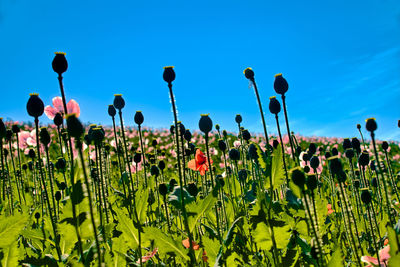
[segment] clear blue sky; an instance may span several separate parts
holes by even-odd
[[[357,135],[355,125],[370,117],[376,117],[379,128],[377,134],[379,138],[400,140],[400,129],[396,128],[400,115],[400,4],[397,0],[317,1],[167,1],[77,1],[73,0],[63,1],[0,0],[0,117],[29,121],[25,108],[29,93],[38,92],[47,105],[53,97],[60,95],[56,75],[50,66],[55,51],[65,51],[70,66],[64,77],[67,99],[73,98],[81,105],[81,120],[88,122],[110,124],[106,106],[113,102],[113,94],[122,93],[126,101],[125,122],[132,126],[135,110],[143,110],[146,126],[169,127],[172,117],[167,86],[162,79],[163,66],[174,65],[177,76],[174,88],[180,118],[188,128],[196,130],[201,113],[209,113],[214,122],[229,130],[236,130],[235,114],[240,113],[244,117],[243,126],[254,132],[262,131],[255,95],[242,71],[249,66],[254,69],[266,115],[269,132],[276,132],[275,122],[268,110],[268,98],[275,94],[273,87],[274,74],[283,73],[290,85],[287,97],[289,116],[294,131],[306,135],[314,135],[351,137]]]

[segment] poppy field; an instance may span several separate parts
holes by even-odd
[[[113,103],[101,109],[110,116],[107,125],[87,125],[79,119],[80,113],[79,100],[68,99],[68,90],[64,86],[63,73],[69,69],[65,53],[56,53],[52,65],[60,91],[55,93],[52,103],[44,103],[36,92],[27,96],[26,111],[32,119],[28,124],[0,119],[0,263],[4,266],[400,266],[400,201],[399,196],[400,160],[400,142],[381,140],[376,132],[380,122],[370,117],[363,123],[354,121],[360,136],[344,138],[305,137],[291,128],[285,100],[291,88],[282,74],[276,74],[274,83],[258,89],[254,71],[250,68],[244,69],[243,79],[248,79],[255,93],[263,129],[261,134],[242,127],[242,115],[236,115],[237,133],[227,132],[207,114],[199,114],[198,129],[185,129],[185,122],[179,121],[174,94],[175,71],[173,67],[160,68],[160,76],[170,97],[174,124],[168,129],[153,129],[142,126],[147,115],[139,111],[132,115],[124,113],[125,101],[123,95],[115,94]],[[265,123],[267,116],[275,121],[278,133],[274,135],[269,132]],[[45,124],[40,120],[46,116],[54,123]],[[393,128],[400,127],[400,122],[393,122]]]

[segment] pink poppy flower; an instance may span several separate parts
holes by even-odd
[[[389,249],[390,251],[390,244],[379,251],[380,262],[378,262],[378,259],[370,256],[363,256],[361,257],[361,261],[370,264],[365,267],[369,267],[378,266],[383,267],[387,266],[389,258],[390,258]]]
[[[62,102],[62,98],[58,96],[52,99],[52,101],[53,107],[49,105],[45,107],[44,113],[45,113],[47,117],[51,120],[53,120],[56,114],[59,113],[64,113],[63,103]],[[78,118],[80,114],[80,109],[79,105],[75,100],[71,99],[67,104],[67,110],[69,114],[71,113],[75,113]]]
[[[142,256],[142,263],[144,263],[151,259],[151,258],[155,256],[158,251],[158,248],[155,248],[154,250],[148,253],[144,256]],[[138,261],[135,263],[140,264],[140,260],[136,260]]]

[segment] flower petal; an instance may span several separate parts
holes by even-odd
[[[48,106],[45,107],[44,112],[47,117],[51,120],[53,120],[57,112],[58,111],[54,108],[48,105]]]
[[[52,100],[53,107],[55,108],[57,112],[55,113],[59,112],[64,113],[64,109],[62,99],[61,97],[57,96],[58,97],[54,97]]]
[[[78,117],[80,116],[80,109],[79,105],[75,100],[71,99],[68,103],[67,106],[67,110],[69,114],[74,113],[75,113],[77,118]]]

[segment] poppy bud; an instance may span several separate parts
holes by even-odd
[[[355,152],[360,153],[361,151],[361,145],[359,140],[355,137],[353,137],[351,141],[352,147],[357,151]]]
[[[41,116],[44,112],[44,104],[42,100],[40,99],[38,94],[33,93],[31,94],[26,106],[28,114],[33,117],[37,118]]]
[[[54,123],[57,127],[61,126],[63,122],[63,118],[62,114],[58,112],[54,117],[53,121]]]
[[[7,129],[6,132],[6,140],[9,141],[13,138],[12,137],[13,133],[11,129]]]
[[[318,185],[318,181],[316,175],[314,174],[310,175],[309,175],[306,182],[307,188],[311,190],[312,191],[316,189]]]
[[[360,154],[360,155],[358,159],[358,163],[362,166],[364,167],[368,165],[370,160],[369,157],[369,156],[368,152],[364,151]]]
[[[320,162],[318,157],[316,156],[312,156],[310,160],[310,165],[313,169],[317,169],[319,166]]]
[[[335,147],[333,147],[331,151],[331,152],[333,156],[337,156],[338,154],[338,149]]]
[[[52,67],[54,71],[55,72],[61,76],[68,68],[68,64],[65,55],[67,54],[62,52],[57,52],[56,51],[55,56],[52,62]]]
[[[55,165],[56,169],[61,170],[65,170],[66,166],[66,160],[64,158],[60,157],[60,159],[59,157]]]
[[[316,143],[311,143],[309,144],[308,153],[310,156],[315,154],[317,150],[317,148],[315,144]]]
[[[134,118],[135,123],[139,125],[141,125],[144,121],[144,117],[141,111],[136,111]]]
[[[84,132],[84,128],[82,124],[75,114],[68,114],[66,120],[67,124],[67,128],[68,134],[72,137],[77,138],[75,139],[80,139]]]
[[[160,172],[157,166],[153,165],[152,165],[150,169],[150,172],[152,176],[158,177]]]
[[[354,186],[357,190],[360,186],[360,181],[361,180],[357,179],[355,180],[354,181]]]
[[[108,105],[108,112],[109,116],[114,117],[116,114],[116,110],[114,106],[115,105]]]
[[[137,153],[135,153],[134,156],[134,162],[137,164],[141,162],[142,158],[142,154],[139,152]]]
[[[105,136],[103,130],[102,132],[102,128],[98,127],[94,128],[93,129],[92,134],[92,138],[94,142],[96,145],[100,145],[104,139]]]
[[[13,133],[19,133],[20,132],[20,128],[17,124],[13,124],[15,125],[12,125],[12,129]]]
[[[254,81],[254,75],[255,75],[253,70],[251,70],[253,69],[249,67],[245,69],[244,72],[245,77],[251,81]]]
[[[359,124],[357,124],[357,129],[360,130],[361,129],[361,125]]]
[[[309,173],[310,172],[310,168],[307,164],[306,166],[304,166],[303,170],[305,173]]]
[[[222,133],[225,138],[227,138],[228,134],[226,130],[223,130]]]
[[[348,159],[352,159],[353,158],[355,154],[354,155],[354,150],[352,148],[348,148],[347,150],[346,148],[345,155]]]
[[[365,188],[361,189],[361,199],[363,203],[367,205],[371,203],[372,198],[370,193],[368,189],[369,188]]]
[[[51,140],[48,130],[44,127],[43,126],[40,130],[39,135],[39,139],[42,144],[46,147],[47,147]]]
[[[189,142],[190,142],[191,138],[192,140],[192,135],[190,131],[191,130],[186,129],[184,133],[184,139]]]
[[[223,141],[225,140],[219,139],[218,142],[218,146],[220,150],[224,152],[227,148],[227,146],[225,142]]]
[[[212,129],[213,124],[212,121],[208,115],[209,114],[202,114],[200,119],[199,122],[199,127],[202,132],[206,134],[208,134]]]
[[[113,104],[116,109],[121,110],[125,107],[125,101],[122,97],[122,94],[116,94],[113,96],[115,96]]]
[[[220,125],[218,124],[217,125],[216,123],[215,128],[218,132],[220,129]]]
[[[277,93],[283,95],[288,91],[288,84],[285,78],[284,79],[281,73],[275,75],[274,88],[276,92]]]
[[[247,129],[246,129],[242,131],[242,136],[245,141],[249,141],[251,139],[251,135]]]
[[[242,122],[242,116],[239,114],[238,113],[235,117],[235,122],[239,124]]]
[[[176,74],[175,76],[174,67],[172,66],[168,66],[164,67],[163,77],[164,81],[167,81],[165,82],[170,83],[175,80]]]
[[[159,184],[158,188],[159,192],[162,196],[166,196],[166,195],[168,192],[168,188],[166,184],[164,183],[160,183],[162,184]]]
[[[41,215],[40,214],[39,212],[36,212],[35,215],[34,215],[37,220],[39,219]]]
[[[374,132],[377,128],[377,124],[375,118],[370,118],[366,120],[366,129],[370,132]]]
[[[385,151],[388,151],[386,150],[390,147],[389,146],[387,141],[383,141],[381,147],[382,145],[382,149]]]
[[[352,147],[352,146],[351,142],[349,138],[345,138],[343,141],[343,145],[342,145],[344,150],[346,150]]]
[[[230,150],[229,153],[229,157],[231,160],[235,160],[236,161],[240,159],[240,152],[236,149],[234,148]]]
[[[279,102],[276,98],[277,97],[274,96],[270,97],[269,109],[271,113],[277,115],[281,110],[281,106]]]
[[[273,144],[272,145],[275,150],[279,145],[279,141],[277,139],[273,139]]]
[[[192,195],[194,197],[196,197],[198,193],[198,189],[195,183],[189,183],[187,189],[191,196]]]
[[[371,185],[376,188],[378,187],[378,183],[376,177],[374,177],[371,181]]]
[[[30,149],[28,153],[29,156],[32,160],[35,159],[36,155],[34,150],[32,149]]]
[[[246,181],[247,177],[247,171],[245,169],[241,169],[240,171],[239,169],[238,175],[239,181],[243,183]]]
[[[298,168],[297,168],[293,170],[291,174],[291,178],[294,184],[301,188],[302,189],[304,188],[305,180],[305,176],[303,172]]]
[[[180,122],[178,122],[179,131],[179,135],[182,136],[183,136],[185,132],[185,128],[183,124]]]
[[[61,192],[60,191],[56,191],[55,196],[56,201],[60,201],[61,199]]]

